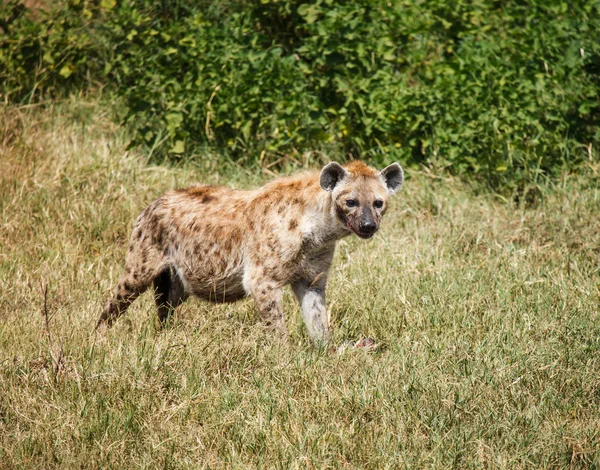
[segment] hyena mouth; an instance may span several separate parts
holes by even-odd
[[[368,232],[355,228],[352,224],[348,223],[347,225],[351,230],[355,234],[362,239],[369,239],[373,237],[377,231],[378,230]]]
[[[375,234],[377,232],[372,232],[368,233],[364,232],[356,231],[355,232],[360,238],[364,239],[368,239],[372,238]]]

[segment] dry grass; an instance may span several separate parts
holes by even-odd
[[[127,152],[124,131],[115,127],[97,103],[68,102],[45,109],[3,108],[0,116],[0,467],[84,467],[312,468],[481,467],[489,468],[600,467],[600,219],[600,189],[592,166],[587,177],[565,177],[557,188],[541,188],[542,202],[534,209],[519,208],[488,195],[476,195],[458,181],[414,171],[374,241],[347,240],[339,245],[328,293],[336,346],[365,335],[376,338],[384,347],[373,353],[355,349],[338,354],[309,347],[296,306],[287,294],[285,307],[292,338],[289,344],[278,343],[264,333],[250,302],[215,307],[195,300],[186,304],[167,330],[157,329],[152,298],[147,293],[107,335],[97,338],[91,331],[121,268],[130,226],[143,206],[167,189],[200,180],[248,187],[263,179],[257,172],[245,172],[215,156],[205,155],[200,164],[173,168],[148,165],[139,154]]]

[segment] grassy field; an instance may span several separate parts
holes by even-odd
[[[202,164],[173,167],[149,165],[139,153],[126,151],[126,137],[96,102],[70,102],[42,108],[0,108],[0,468],[399,468],[600,468],[600,200],[599,167],[591,163],[584,176],[565,176],[558,184],[537,187],[538,204],[523,208],[489,193],[478,194],[457,180],[425,171],[409,171],[405,187],[396,198],[380,233],[370,242],[349,238],[339,244],[328,290],[334,348],[366,335],[382,345],[375,351],[349,349],[343,352],[311,348],[290,292],[285,293],[285,312],[292,340],[282,344],[265,333],[250,301],[218,307],[195,300],[186,303],[168,328],[158,329],[152,296],[147,292],[109,332],[97,337],[92,328],[120,273],[133,220],[145,205],[166,190],[198,181],[250,187],[270,178],[263,171],[242,169],[208,154]]]

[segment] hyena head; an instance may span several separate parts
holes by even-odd
[[[379,227],[381,219],[387,209],[389,196],[397,192],[402,187],[404,176],[403,171],[399,163],[394,163],[379,171],[370,167],[359,161],[355,161],[342,166],[334,162],[328,164],[322,169],[320,177],[320,185],[326,191],[330,192],[335,208],[338,221],[345,229],[353,232],[363,239],[371,238],[375,234]]]

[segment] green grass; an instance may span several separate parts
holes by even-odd
[[[412,171],[374,241],[347,239],[339,244],[328,290],[334,347],[368,335],[383,346],[375,352],[351,349],[341,353],[311,348],[290,292],[285,293],[285,312],[291,336],[289,343],[274,341],[263,329],[250,301],[218,307],[195,300],[186,303],[168,328],[158,329],[152,296],[146,293],[106,335],[96,337],[92,328],[121,271],[132,221],[144,206],[167,189],[197,181],[248,187],[270,178],[258,170],[243,170],[211,154],[183,167],[150,166],[138,152],[126,150],[127,137],[98,103],[70,101],[45,108],[0,108],[0,467],[121,468],[140,467],[191,468],[489,468],[600,467],[600,194],[597,164],[591,163],[586,175],[565,175],[557,184],[535,188],[540,200],[534,207],[521,207],[486,193],[478,194],[460,181],[428,172]],[[45,326],[43,286],[47,286],[49,338]]]

